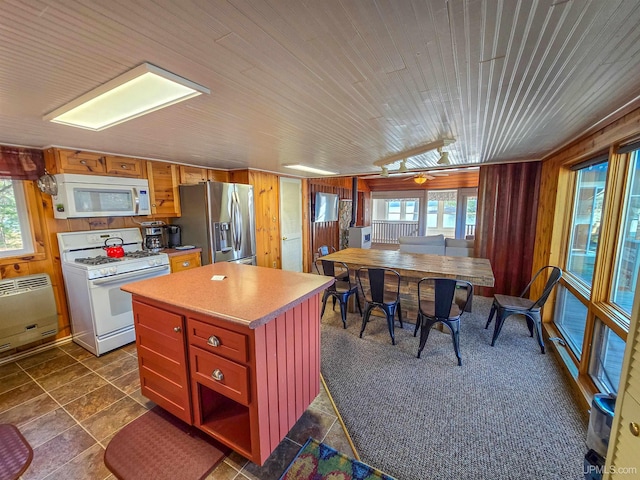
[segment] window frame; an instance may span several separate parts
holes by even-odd
[[[609,147],[608,165],[599,240],[597,246],[592,283],[590,287],[566,269],[571,243],[571,233],[577,186],[577,168],[585,159],[576,159],[572,163],[567,162],[559,166],[558,189],[565,188],[558,198],[555,235],[559,238],[559,250],[556,262],[562,266],[564,274],[560,281],[561,285],[566,288],[582,302],[588,309],[581,355],[579,360],[568,346],[557,349],[575,378],[579,387],[590,395],[601,390],[601,386],[590,376],[593,355],[597,353],[595,341],[598,320],[626,343],[631,317],[610,301],[616,259],[618,255],[619,239],[618,233],[623,217],[627,185],[631,177],[629,170],[629,153],[617,153],[617,144]],[[557,297],[554,292],[550,302],[554,307],[544,314],[544,324],[550,337],[559,337],[565,341],[561,331],[555,324],[552,317],[554,312]],[[602,152],[594,153],[591,157],[602,156]]]
[[[30,234],[32,249],[32,253],[18,253],[17,255],[3,256],[0,257],[0,267],[16,264],[17,261],[38,261],[47,259],[47,251],[42,240],[44,236],[44,226],[45,208],[42,204],[50,201],[50,197],[43,197],[35,185],[35,181],[23,180],[12,180],[20,183],[23,192],[25,213],[28,221],[28,226]]]

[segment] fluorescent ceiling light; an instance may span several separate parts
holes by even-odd
[[[43,119],[62,124],[97,131],[102,130],[121,123],[204,93],[209,94],[209,89],[148,63],[144,63],[87,93],[67,104],[44,116]]]
[[[335,172],[319,169],[312,167],[307,166],[298,164],[295,164],[291,165],[282,165],[287,168],[288,168],[302,171],[322,175],[334,175],[338,173],[336,172]]]

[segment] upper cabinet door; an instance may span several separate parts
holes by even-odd
[[[142,174],[141,160],[132,158],[111,156],[106,156],[106,173],[109,175],[136,177],[140,177]]]
[[[178,165],[161,162],[157,162],[147,161],[147,175],[149,183],[152,215],[172,217],[180,216],[179,178]]]
[[[106,162],[104,154],[90,152],[86,152],[70,150],[56,150],[56,162],[59,173],[78,173],[80,174],[105,173],[106,169],[105,164]]]
[[[195,184],[207,181],[207,170],[203,168],[192,167],[188,166],[179,166],[179,172],[180,184]]]

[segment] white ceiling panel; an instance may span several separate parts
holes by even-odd
[[[457,141],[446,148],[453,165],[539,159],[640,95],[640,3],[636,0],[224,0],[110,0],[3,0],[0,4],[0,143],[40,147],[55,145],[221,168],[255,168],[288,173],[283,164],[304,163],[345,174],[375,172],[374,162],[447,137]],[[42,116],[145,61],[210,88],[211,92],[100,132],[86,131],[42,121]],[[407,159],[411,169],[435,167],[438,155],[430,152]]]

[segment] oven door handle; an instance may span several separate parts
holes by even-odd
[[[151,273],[169,270],[169,265],[164,265],[162,266],[154,267],[146,269],[114,276],[109,277],[105,279],[97,279],[91,281],[93,285],[104,285],[121,282],[124,280],[126,280],[138,277],[145,277]]]

